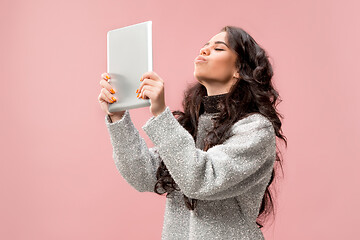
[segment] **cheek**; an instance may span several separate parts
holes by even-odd
[[[225,74],[231,70],[234,64],[233,61],[233,59],[228,56],[223,56],[225,57],[220,57],[216,59],[217,60],[213,62],[213,69],[219,71],[219,72],[223,72]]]

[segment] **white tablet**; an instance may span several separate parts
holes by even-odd
[[[118,101],[109,104],[109,112],[116,112],[131,109],[145,107],[151,105],[150,99],[138,99],[136,91],[141,84],[140,79],[144,72],[153,71],[152,58],[152,21],[148,21],[108,31],[107,36],[107,72],[111,76],[109,83],[113,86],[116,91],[114,95]]]

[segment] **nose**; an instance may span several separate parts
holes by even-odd
[[[200,55],[208,55],[209,52],[207,47],[205,47],[200,50]]]

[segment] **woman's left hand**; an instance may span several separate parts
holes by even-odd
[[[142,81],[141,85],[140,86],[137,91],[139,93],[137,98],[150,99],[151,104],[150,109],[150,111],[154,117],[155,116],[156,116],[163,112],[166,108],[164,94],[164,82],[155,72],[151,71],[143,74],[140,81]]]

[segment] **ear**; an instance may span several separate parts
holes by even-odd
[[[240,78],[240,74],[237,72],[236,71],[233,75],[233,77],[239,79]]]

